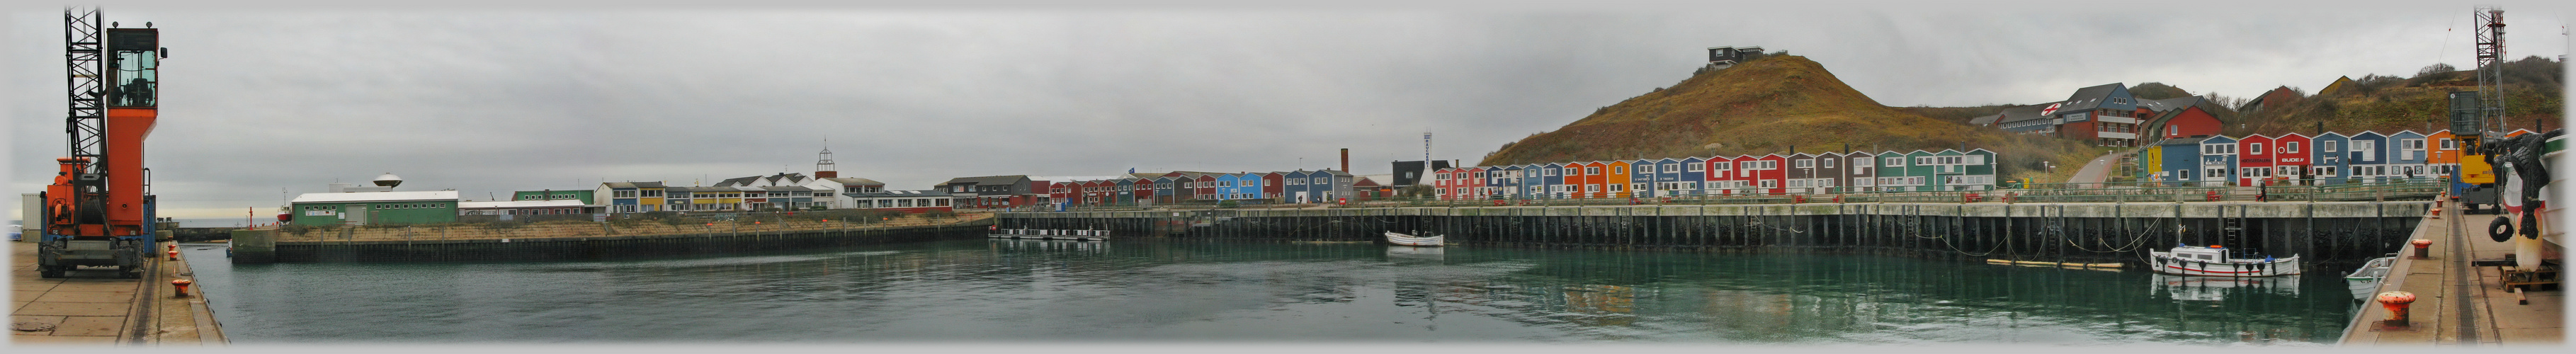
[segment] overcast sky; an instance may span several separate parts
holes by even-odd
[[[1683,4],[1495,9],[1429,4],[1392,8],[1113,8],[712,6],[614,8],[463,6],[432,8],[110,6],[108,18],[132,28],[153,21],[171,52],[164,66],[162,119],[147,148],[164,217],[240,218],[248,207],[267,218],[290,193],[322,192],[333,181],[361,183],[387,171],[409,180],[400,190],[456,189],[470,201],[519,190],[595,188],[602,180],[705,184],[732,177],[811,171],[828,138],[842,176],[874,178],[896,189],[923,189],[952,177],[992,175],[1109,175],[1129,170],[1260,171],[1333,168],[1338,148],[1349,148],[1357,174],[1387,173],[1390,160],[1423,158],[1422,132],[1434,133],[1433,158],[1474,161],[1503,144],[1574,121],[1604,105],[1680,81],[1704,61],[1705,46],[1758,45],[1819,61],[1853,87],[1889,106],[1952,106],[2055,101],[2082,86],[2159,81],[2197,92],[2246,97],[2281,84],[2314,91],[2338,76],[2409,75],[2434,61],[2471,68],[2468,2],[2409,2],[2248,8],[2227,3],[2066,7],[2049,3],[1879,9],[1799,3],[1799,8],[1733,8]],[[7,187],[24,194],[42,190],[64,148],[60,7],[11,6],[0,73],[7,79]],[[2566,5],[2506,1],[2511,56],[2566,54]]]

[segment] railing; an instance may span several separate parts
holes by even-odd
[[[1419,197],[1360,198],[1344,203],[1292,203],[1263,200],[1226,206],[1216,203],[1127,203],[1065,206],[1064,211],[1107,211],[1304,208],[1461,207],[1659,205],[1736,205],[1830,203],[1990,203],[2159,202],[2243,202],[2254,201],[2287,202],[2429,200],[2447,188],[2448,182],[2433,178],[2387,179],[2371,182],[2355,180],[2319,185],[2320,180],[2267,180],[2255,186],[2216,185],[2207,187],[2198,182],[2025,183],[2024,188],[1963,191],[1861,191],[1856,187],[1808,187],[1823,190],[1819,193],[1746,193],[1644,197],[1491,197],[1468,199],[1446,199]],[[1013,208],[1009,211],[1056,211],[1054,204]]]

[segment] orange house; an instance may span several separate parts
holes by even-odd
[[[1610,198],[1627,198],[1631,196],[1628,190],[1631,178],[1630,174],[1631,161],[1625,160],[1614,160],[1603,163],[1607,168],[1601,179],[1607,191],[1604,195]]]

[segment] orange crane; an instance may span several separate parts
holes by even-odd
[[[149,189],[149,169],[144,168],[144,143],[157,121],[158,68],[167,51],[159,45],[157,28],[101,28],[104,18],[100,9],[68,9],[64,12],[70,111],[67,120],[69,156],[57,159],[61,170],[41,195],[43,232],[36,259],[41,277],[59,278],[80,266],[113,266],[123,278],[140,278],[152,251],[157,207]]]

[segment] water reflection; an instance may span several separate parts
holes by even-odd
[[[386,341],[602,341],[659,340],[752,341],[1020,340],[1639,341],[1844,344],[1961,343],[2237,343],[2242,334],[2314,342],[2333,342],[2351,307],[2340,291],[2303,291],[2296,278],[2246,282],[2173,280],[2146,273],[2037,268],[1864,255],[1401,247],[1361,243],[1271,243],[1166,239],[1099,242],[997,239],[894,245],[813,254],[605,262],[445,264],[290,264],[197,268],[229,331],[241,342]]]
[[[2228,293],[2258,293],[2296,296],[2300,295],[2299,276],[2251,277],[2215,277],[2154,274],[2153,280],[2156,285],[2156,293],[2175,300],[2204,301],[2224,301]]]

